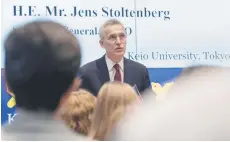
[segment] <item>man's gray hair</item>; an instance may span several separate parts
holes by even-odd
[[[116,19],[110,19],[106,21],[105,21],[103,25],[100,27],[99,32],[100,39],[102,39],[104,36],[104,28],[108,27],[106,26],[115,25],[120,25],[124,27],[124,25],[122,24],[123,23]]]

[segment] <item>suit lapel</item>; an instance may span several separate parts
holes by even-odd
[[[110,81],[109,74],[107,66],[105,59],[105,55],[97,61],[98,70],[99,72],[98,76],[101,82],[101,84],[105,84],[103,83]]]
[[[131,69],[130,68],[128,61],[125,57],[124,60],[124,82],[130,84],[131,86],[131,79],[130,81],[131,77],[131,74],[129,74]],[[132,71],[131,70],[131,72],[132,72]]]

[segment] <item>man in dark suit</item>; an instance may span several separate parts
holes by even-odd
[[[120,21],[114,19],[110,19],[103,24],[100,28],[100,46],[106,50],[106,54],[104,56],[81,67],[79,74],[82,80],[81,88],[86,89],[92,93],[97,97],[99,90],[104,83],[110,81],[115,81],[126,82],[132,86],[136,85],[139,92],[143,92],[145,90],[150,87],[150,81],[148,72],[147,68],[143,65],[139,63],[135,62],[124,57],[126,49],[126,39],[127,39],[124,26]]]

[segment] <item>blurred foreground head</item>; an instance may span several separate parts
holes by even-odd
[[[114,136],[115,140],[144,140],[159,141],[163,140],[165,141],[194,140],[205,140],[209,141],[216,140],[230,140],[230,92],[229,88],[230,76],[230,68],[212,67],[201,66],[199,67],[195,67],[187,68],[175,82],[171,89],[170,89],[166,100],[155,103],[153,101],[145,100],[145,104],[138,109],[127,121],[119,124],[116,136]]]
[[[79,43],[72,33],[68,31],[65,27],[57,23],[50,21],[34,21],[17,28],[9,34],[6,40],[4,45],[5,51],[5,68],[6,80],[10,89],[15,95],[16,99],[17,107],[29,110],[36,110],[41,109],[49,111],[54,111],[56,108],[62,95],[70,88],[73,82],[80,65],[81,56]]]
[[[92,123],[89,135],[92,138],[98,140],[105,140],[110,134],[112,130],[118,121],[122,118],[126,111],[127,107],[136,101],[137,101],[138,97],[134,89],[129,85],[125,83],[114,82],[110,82],[105,84],[104,84],[100,90],[97,98],[97,102],[93,115],[92,119]]]
[[[91,116],[95,107],[96,103],[96,97],[94,96],[89,92],[85,90],[81,89],[77,90],[79,91],[74,91],[69,94],[68,98],[67,98],[62,106],[61,111],[61,118],[65,121],[67,125],[75,131],[82,134],[87,135],[91,125]]]

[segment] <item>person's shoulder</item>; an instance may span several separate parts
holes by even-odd
[[[83,65],[81,68],[82,70],[91,68],[95,67],[96,63],[96,60],[95,60],[93,61],[92,61]]]
[[[24,131],[18,132],[20,131],[16,132],[15,133],[13,128],[10,132],[8,131],[2,130],[1,133],[1,140],[8,141],[43,141],[89,141],[89,138],[80,134],[77,134],[73,131],[68,130],[70,129],[63,129],[66,131],[56,132],[49,133],[45,132],[39,132],[35,133],[29,132],[22,132]]]
[[[12,141],[17,140],[13,138],[15,137],[13,135],[8,133],[9,132],[6,132],[4,128],[1,128],[1,140],[6,141]]]
[[[125,58],[125,59],[128,64],[128,65],[135,66],[135,68],[137,68],[145,70],[148,68],[146,66],[138,62]]]
[[[97,69],[97,64],[98,60],[99,60],[101,59],[97,59],[95,60],[90,62],[83,65],[80,69],[81,72],[85,72],[94,71]]]

